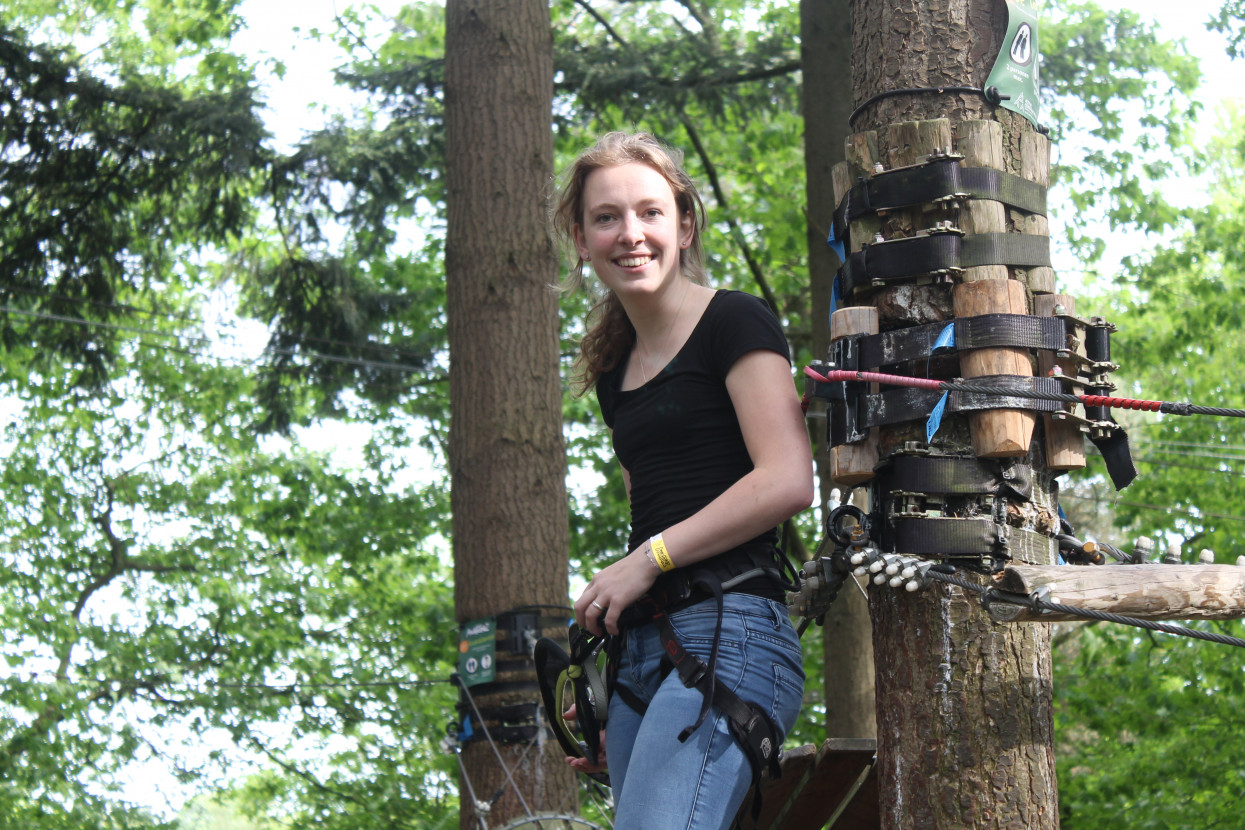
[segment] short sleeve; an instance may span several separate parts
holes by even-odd
[[[711,338],[713,363],[719,376],[724,378],[733,366],[744,354],[759,349],[774,351],[790,362],[790,351],[785,335],[777,318],[768,305],[760,299],[744,292],[728,291],[721,296],[712,323]]]

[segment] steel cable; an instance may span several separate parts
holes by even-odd
[[[1161,622],[1136,618],[1051,602],[1034,597],[1024,597],[1000,591],[951,574],[944,573],[931,569],[927,574],[932,579],[957,586],[980,595],[984,606],[996,601],[1041,610],[1049,610],[1084,618],[1109,622],[1204,640],[1230,646],[1245,647],[1245,639],[1238,638]]]

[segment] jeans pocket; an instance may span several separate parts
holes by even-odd
[[[782,730],[784,736],[789,733],[797,720],[803,699],[804,676],[802,670],[797,672],[776,662],[773,666],[774,691],[770,716]]]

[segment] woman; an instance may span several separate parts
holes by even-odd
[[[776,526],[812,503],[813,481],[809,443],[792,381],[787,345],[777,319],[761,301],[742,292],[716,291],[705,286],[702,243],[703,205],[679,158],[648,134],[610,133],[573,163],[556,212],[557,225],[578,252],[577,275],[589,262],[606,293],[583,340],[578,364],[586,388],[595,388],[623,473],[633,517],[627,553],[594,576],[574,605],[577,624],[596,634],[621,635],[608,720],[608,767],[616,798],[616,828],[725,828],[730,824],[752,781],[752,770],[719,705],[700,720],[705,696],[660,665],[664,644],[658,625],[629,623],[623,612],[644,596],[664,604],[672,628],[685,649],[709,661],[716,639],[715,680],[765,712],[782,735],[794,725],[804,685],[799,643],[783,604]],[[688,574],[709,574],[734,586],[720,599],[688,588]],[[595,769],[583,758],[567,760],[582,772]]]

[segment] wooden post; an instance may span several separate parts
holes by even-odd
[[[867,437],[861,441],[832,448],[832,477],[836,483],[851,487],[872,479],[875,474],[874,469],[878,459],[878,428],[871,428]],[[831,317],[831,336],[832,342],[845,336],[856,334],[878,334],[878,311],[869,305],[838,309]],[[871,384],[871,391],[877,392],[877,384]]]
[[[802,100],[805,154],[810,284],[813,314],[813,356],[825,355],[831,333],[825,322],[829,321],[833,282],[840,258],[826,244],[836,206],[835,168],[846,159],[845,147],[852,101],[841,80],[850,74],[852,33],[848,0],[806,0],[800,3],[801,29],[801,64],[805,94]],[[830,739],[876,739],[873,661],[868,603],[859,593],[844,592],[826,613],[822,630],[824,699],[837,701],[825,710],[826,735]],[[821,497],[821,516],[829,514],[833,487],[831,454],[822,429],[814,444]],[[869,799],[870,805],[876,805],[876,797]]]
[[[981,457],[1018,457],[1029,454],[1036,418],[1032,412],[1020,410],[991,410],[972,414],[972,435],[975,454]],[[994,313],[1027,314],[1027,298],[1024,286],[1015,280],[990,280],[958,284],[952,293],[956,317],[969,317]],[[994,348],[960,352],[960,373],[965,379],[993,375],[1033,376],[1033,366],[1027,350],[1010,348]]]
[[[1245,567],[1226,565],[1180,565],[1142,564],[1094,566],[1012,566],[994,577],[995,587],[1024,597],[1038,592],[1051,602],[1149,620],[1236,619],[1245,618]],[[1041,612],[1022,606],[994,602],[990,607],[991,617],[1000,622],[1053,622],[1085,619],[1077,616],[1055,612]]]
[[[1047,464],[1051,470],[1063,471],[1083,468],[1085,464],[1084,434],[1079,425],[1072,421],[1059,419],[1049,414],[1043,416]],[[1048,294],[1034,297],[1035,313],[1039,316],[1054,316],[1056,307],[1061,306],[1068,315],[1075,314],[1075,297],[1063,294]],[[1076,363],[1072,359],[1058,360],[1049,352],[1040,352],[1038,359],[1038,374],[1047,377],[1057,367],[1065,376],[1076,377]],[[1084,343],[1078,343],[1077,352],[1084,356]]]
[[[1021,134],[1020,176],[1045,187],[1049,186],[1050,154],[1050,142],[1047,137],[1033,131],[1027,131]],[[1028,269],[1016,269],[1014,276],[1027,286],[1032,295],[1054,294],[1056,282],[1054,269],[1050,267],[1042,266]],[[1049,223],[1047,217],[1039,214],[1028,214],[1015,210],[1008,210],[1008,225],[1020,232],[1045,236],[1049,236]]]
[[[986,265],[967,269],[953,295],[955,316],[964,317],[993,313],[1029,314],[1027,293],[1023,284],[1009,280],[1008,268],[1003,265]],[[975,453],[982,457],[1020,457],[1028,454],[1036,420],[1034,413],[1017,410],[994,410],[973,414],[971,421]],[[957,134],[956,150],[964,156],[963,166],[1004,169],[1002,130],[999,124],[991,121],[965,121],[960,124]],[[961,375],[966,378],[994,375],[1033,376],[1033,369],[1027,350],[998,348],[977,350],[961,354]],[[991,200],[969,200],[961,212],[961,227],[967,234],[1003,232],[1006,228],[1004,205],[1000,202]]]

